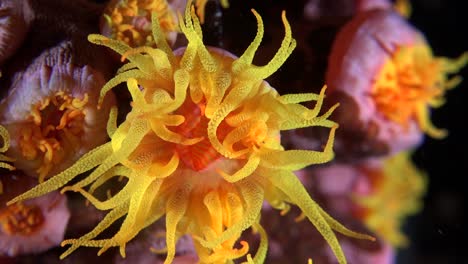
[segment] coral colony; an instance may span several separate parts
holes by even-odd
[[[262,263],[286,253],[286,240],[268,239],[285,227],[274,226],[272,222],[295,218],[288,230],[304,226],[311,242],[309,253],[293,261],[321,263],[393,263],[393,248],[406,246],[411,242],[400,229],[405,218],[420,210],[427,182],[425,174],[411,163],[411,152],[420,145],[424,135],[439,139],[445,138],[446,131],[435,127],[430,120],[430,109],[444,104],[444,93],[460,83],[460,76],[450,77],[468,63],[468,53],[454,59],[434,56],[423,34],[406,21],[412,6],[406,1],[348,1],[350,19],[337,34],[331,48],[324,86],[316,92],[286,93],[287,88],[272,87],[265,79],[273,78],[298,46],[286,11],[276,13],[284,28],[282,41],[264,64],[253,63],[262,55],[262,39],[268,26],[256,10],[241,15],[256,18],[257,32],[243,52],[235,55],[223,46],[206,45],[203,38],[214,11],[217,15],[229,9],[229,1],[114,0],[100,4],[82,0],[73,2],[48,0],[32,1],[8,1],[1,7],[9,23],[0,24],[0,66],[2,71],[0,113],[0,260],[24,257],[60,246],[66,247],[59,259],[78,257],[89,247],[97,248],[96,254],[122,264],[126,257],[132,263],[235,263]],[[327,13],[319,1],[310,1],[304,14],[316,22]],[[358,240],[362,243],[379,244],[379,249],[372,252],[352,247]],[[47,38],[30,52],[24,52],[30,41]],[[326,131],[326,137],[321,133],[303,133],[304,129]],[[13,32],[21,32],[21,38],[12,38]],[[63,12],[50,20],[52,12]]]

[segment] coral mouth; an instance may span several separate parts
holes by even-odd
[[[221,154],[216,151],[209,140],[206,133],[209,121],[204,112],[205,107],[204,103],[195,104],[188,99],[178,110],[177,113],[183,115],[185,119],[184,123],[176,127],[175,132],[187,138],[194,138],[203,137],[203,140],[193,145],[187,145],[177,144],[175,148],[180,158],[186,166],[195,171],[199,171],[204,169],[209,165],[222,157]]]
[[[51,170],[54,165],[62,161],[66,146],[78,147],[80,138],[83,133],[85,113],[83,108],[87,104],[88,98],[86,93],[82,99],[74,98],[61,92],[59,92],[54,95],[43,100],[33,107],[29,120],[20,131],[20,140],[19,144],[23,157],[29,160],[41,159],[40,164],[36,171],[38,173],[40,181],[44,180]]]
[[[29,235],[39,230],[44,222],[44,217],[39,207],[35,205],[26,205],[21,203],[17,203],[6,207],[0,214],[0,224],[2,228],[7,234],[12,235],[16,234],[23,235]]]

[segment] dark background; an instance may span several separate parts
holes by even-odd
[[[433,121],[437,126],[447,128],[450,134],[445,140],[434,140],[426,138],[425,142],[418,150],[415,155],[415,162],[429,174],[429,186],[425,200],[424,210],[416,216],[409,219],[406,229],[412,240],[410,248],[401,252],[398,263],[468,263],[468,254],[466,246],[468,245],[468,234],[466,205],[468,188],[467,172],[468,168],[468,155],[466,151],[468,146],[467,110],[468,88],[467,76],[468,70],[466,66],[460,73],[466,80],[456,88],[447,94],[447,104],[433,112]],[[468,41],[466,30],[468,20],[466,12],[468,6],[466,1],[419,0],[413,2],[413,14],[410,20],[414,25],[424,32],[436,55],[455,57],[468,49]]]

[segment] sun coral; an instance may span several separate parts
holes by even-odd
[[[370,95],[375,102],[377,110],[388,119],[406,128],[412,120],[416,120],[421,130],[434,138],[441,138],[447,135],[445,131],[435,128],[432,124],[429,118],[429,111],[428,106],[437,107],[444,103],[444,95],[447,90],[456,86],[461,80],[460,76],[448,80],[447,75],[458,72],[468,61],[468,53],[463,54],[460,58],[453,60],[441,57],[434,57],[430,48],[424,43],[419,43],[409,46],[401,46],[396,48],[389,59],[381,68],[371,89]]]
[[[267,245],[266,234],[259,221],[263,200],[267,200],[273,207],[286,212],[291,205],[297,205],[328,242],[340,263],[347,263],[333,230],[352,237],[372,239],[368,236],[350,231],[331,217],[314,202],[293,172],[310,165],[330,161],[333,157],[333,141],[337,124],[328,118],[337,105],[320,115],[325,92],[325,87],[319,95],[310,93],[279,95],[264,79],[272,74],[284,63],[295,47],[295,41],[291,36],[291,29],[283,11],[282,18],[286,32],[281,46],[271,61],[265,66],[252,66],[252,61],[263,37],[263,21],[254,10],[258,25],[257,35],[240,59],[224,50],[204,47],[200,24],[193,8],[188,4],[184,19],[180,17],[180,28],[189,41],[188,46],[173,52],[166,41],[155,14],[152,18],[154,39],[158,48],[144,47],[132,48],[124,43],[98,35],[89,35],[90,42],[109,47],[130,61],[119,69],[117,75],[102,88],[100,103],[112,88],[125,81],[133,99],[131,110],[123,123],[117,126],[115,108],[112,112],[107,128],[111,141],[89,152],[68,169],[12,200],[9,204],[41,195],[62,187],[81,173],[92,170],[86,178],[61,190],[79,192],[100,210],[110,210],[104,219],[92,231],[78,239],[65,240],[62,245],[72,245],[61,257],[66,256],[81,246],[101,248],[99,255],[110,247],[120,246],[120,253],[125,257],[125,245],[144,228],[165,215],[167,255],[165,263],[171,263],[175,254],[175,243],[181,235],[188,234],[192,236],[201,263],[224,263],[247,255],[248,262],[262,263],[266,255]],[[284,150],[280,141],[280,131],[311,126],[320,126],[332,129],[323,151],[301,150]],[[126,179],[125,186],[113,196],[101,199],[94,193],[116,176]],[[253,258],[249,254],[248,242],[238,240],[242,232],[250,227],[257,231],[261,238],[259,249]],[[111,239],[95,239],[99,234],[120,218],[126,216],[118,232]],[[310,110],[299,103],[315,100],[315,106]]]
[[[158,14],[158,20],[162,31],[165,35],[167,41],[172,44],[175,42],[177,34],[177,17],[175,12],[167,0],[146,0],[142,1],[134,0],[112,0],[107,6],[103,16],[103,20],[101,24],[101,34],[124,42],[131,47],[146,46],[154,46],[154,41],[151,32],[151,14],[154,12]]]
[[[401,152],[395,155],[379,159],[369,159],[353,164],[336,164],[315,170],[311,173],[318,194],[325,197],[325,207],[338,215],[352,215],[360,220],[373,232],[392,246],[401,247],[407,245],[407,240],[401,229],[403,223],[407,217],[418,212],[422,206],[422,198],[425,193],[427,185],[427,176],[412,163],[410,153],[406,152]]]
[[[26,70],[15,74],[12,83],[9,93],[0,103],[0,120],[10,133],[11,137],[11,145],[7,155],[15,159],[14,166],[32,176],[37,177],[42,181],[47,177],[59,172],[71,164],[83,154],[106,140],[105,124],[107,119],[110,107],[114,102],[112,96],[107,99],[100,112],[96,106],[99,95],[99,89],[105,82],[102,73],[87,65],[81,66],[75,65],[74,58],[70,53],[73,49],[71,43],[66,41],[44,52]]]
[[[427,183],[426,175],[413,165],[409,152],[403,152],[383,160],[381,167],[375,166],[361,166],[359,169],[365,177],[361,177],[355,189],[354,197],[357,207],[354,211],[355,215],[364,221],[369,228],[381,236],[393,246],[401,247],[408,245],[408,240],[401,230],[402,223],[408,216],[416,213],[422,208],[422,201],[421,199],[425,192]]]
[[[0,197],[0,255],[13,256],[42,252],[58,245],[63,238],[70,214],[67,207],[67,200],[65,196],[61,195],[57,192],[52,192],[48,194],[34,199],[5,206],[5,202],[15,196],[33,186],[37,183],[36,179],[16,173],[11,173],[2,176],[5,187],[5,192]]]
[[[398,14],[390,10],[374,10],[359,14],[346,25],[337,36],[330,56],[327,77],[330,95],[334,100],[346,102],[344,107],[336,112],[336,120],[345,127],[337,137],[337,153],[357,149],[353,154],[367,155],[378,152],[381,154],[394,153],[414,147],[421,142],[423,132],[434,138],[442,138],[446,131],[434,128],[429,117],[431,107],[438,107],[443,103],[446,90],[457,85],[460,77],[448,78],[452,74],[457,72],[468,62],[468,53],[463,54],[460,58],[454,60],[441,57],[435,57],[423,35]]]

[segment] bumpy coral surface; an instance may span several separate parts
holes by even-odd
[[[201,263],[224,263],[247,255],[247,261],[263,262],[267,248],[266,234],[259,221],[263,200],[268,201],[274,208],[287,212],[291,204],[297,205],[328,242],[341,264],[347,262],[333,231],[360,238],[372,238],[346,229],[318,206],[311,198],[293,172],[310,165],[327,162],[333,158],[332,150],[336,123],[328,119],[336,106],[320,115],[325,89],[319,94],[294,94],[280,95],[264,81],[282,65],[296,45],[284,12],[282,17],[286,32],[281,46],[271,61],[266,66],[254,66],[252,61],[263,35],[263,23],[260,16],[253,10],[258,22],[258,31],[255,39],[239,59],[226,51],[204,46],[199,21],[193,9],[187,8],[179,26],[189,42],[187,47],[173,52],[166,40],[155,15],[151,18],[156,49],[147,46],[132,48],[124,43],[98,35],[90,35],[89,40],[94,43],[110,47],[129,60],[101,90],[100,103],[109,91],[118,84],[126,82],[133,100],[132,109],[123,123],[117,126],[115,108],[112,112],[107,128],[111,141],[89,152],[69,168],[27,192],[13,199],[9,204],[48,193],[63,186],[80,174],[92,170],[86,178],[61,190],[79,192],[100,210],[110,210],[104,219],[92,231],[78,239],[65,240],[62,244],[71,246],[61,257],[66,256],[81,246],[101,248],[99,254],[111,247],[120,247],[121,254],[125,257],[125,245],[144,228],[165,215],[167,253],[166,264],[174,259],[176,241],[183,234],[191,234]],[[330,128],[329,138],[323,151],[301,150],[284,150],[280,141],[280,131],[311,126],[320,126]],[[249,243],[238,240],[241,233],[251,226],[262,237],[259,248],[253,259],[249,253]],[[103,198],[96,194],[97,189],[105,188],[114,176],[125,179],[125,186],[113,196]],[[95,238],[122,216],[124,220],[119,231],[110,239]],[[310,110],[299,103],[315,100],[315,106]]]
[[[0,4],[0,65],[4,64],[6,60],[10,58],[22,44],[29,29],[32,18],[32,11],[28,1],[18,0],[3,0]]]

